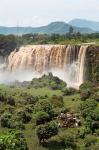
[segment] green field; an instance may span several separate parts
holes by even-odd
[[[44,86],[46,87],[38,88],[40,87],[34,88],[32,84],[30,87],[19,87],[3,85],[0,85],[0,115],[2,119],[1,118],[0,125],[0,140],[2,134],[4,135],[9,131],[20,131],[23,133],[25,140],[26,138],[26,143],[29,150],[71,150],[75,149],[80,150],[98,150],[99,148],[99,129],[95,127],[90,126],[89,123],[88,119],[94,114],[94,118],[92,117],[90,121],[91,124],[98,122],[99,117],[98,115],[99,105],[97,101],[97,97],[96,94],[99,94],[99,90],[95,87],[95,91],[92,90],[92,86],[89,84],[86,88],[86,90],[82,88],[80,89],[82,90],[77,91],[73,89],[69,89],[65,87],[61,83],[61,88],[52,90],[54,89],[48,85]],[[39,139],[37,134],[37,130],[40,126],[44,126],[52,121],[56,122],[57,124],[59,121],[58,117],[62,111],[66,109],[70,114],[70,112],[74,113],[78,113],[80,118],[81,124],[82,125],[76,128],[71,126],[63,128],[59,128],[58,130],[58,134],[51,136],[50,137],[44,145],[39,143]],[[58,115],[54,117],[49,121],[46,120],[42,125],[38,125],[36,124],[36,120],[37,114],[43,110],[43,113],[45,110],[46,112],[45,107],[46,106],[48,110],[51,106],[51,111]],[[30,120],[22,120],[24,119],[22,115],[20,117],[20,112],[22,112],[22,114],[26,114],[25,118],[29,119],[30,117]],[[5,113],[6,115],[10,114],[10,117],[7,121],[7,117],[3,119]],[[91,93],[88,96],[87,89],[88,87]],[[84,116],[87,112],[87,116],[85,118]],[[42,101],[45,104],[41,105]],[[19,150],[18,147],[14,150],[18,150]],[[9,150],[13,150],[15,149],[10,149],[12,148],[8,149]],[[19,149],[22,150],[24,150],[24,149]],[[53,79],[52,82],[54,82]],[[95,97],[92,96],[95,95]],[[6,148],[4,150],[8,150],[6,149]],[[42,82],[44,81],[43,79]],[[14,101],[15,103],[12,102]],[[3,121],[3,126],[2,124]],[[23,124],[18,124],[21,123]]]

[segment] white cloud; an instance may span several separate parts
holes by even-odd
[[[17,22],[19,22],[19,25],[37,26],[44,25],[50,22],[58,20],[61,21],[66,21],[70,20],[74,18],[84,18],[92,20],[96,20],[99,21],[99,0],[4,0],[0,0],[1,1],[0,10],[0,25],[5,25],[10,26],[17,25]]]

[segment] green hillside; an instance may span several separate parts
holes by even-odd
[[[93,83],[89,82],[85,83],[81,86],[79,92],[71,88],[67,88],[64,82],[57,78],[52,76],[52,74],[47,75],[49,76],[44,76],[39,79],[35,79],[27,85],[23,87],[23,85],[19,84],[19,87],[15,85],[8,86],[4,85],[0,85],[0,150],[64,150],[68,149],[73,150],[98,150],[99,148],[99,107],[99,88],[94,85]],[[80,123],[77,127],[74,120],[73,122],[73,116],[79,119]],[[71,117],[71,122],[66,116],[68,113]],[[56,86],[60,81],[60,87]],[[62,115],[65,115],[65,118],[62,118]]]

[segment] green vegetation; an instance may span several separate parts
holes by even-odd
[[[88,81],[81,85],[79,91],[72,88],[67,88],[65,83],[61,80],[51,74],[42,76],[40,79],[34,79],[27,85],[21,87],[21,83],[15,87],[16,84],[12,86],[0,85],[0,150],[67,150],[95,150],[99,150],[99,103],[98,99],[99,89],[97,84]],[[66,127],[62,126],[62,123],[60,119],[60,114],[73,113],[78,115],[81,123],[81,125],[77,127],[75,126],[70,126]],[[54,83],[54,87],[53,89],[52,83]]]
[[[68,33],[64,33],[63,35],[57,34],[50,34],[52,35],[44,34],[23,34],[22,36],[8,35],[0,35],[0,54],[4,56],[8,55],[8,54],[16,48],[17,48],[17,51],[19,47],[23,45],[27,45],[32,44],[30,45],[37,44],[35,45],[40,44],[63,44],[65,45],[70,44],[77,45],[83,43],[89,43],[93,42],[97,44],[95,45],[99,45],[99,33],[87,34],[82,34],[79,32],[74,32],[74,31],[71,26]]]
[[[61,89],[66,87],[66,83],[61,80],[57,77],[53,77],[52,73],[49,73],[49,76],[45,75],[38,79],[33,79],[31,83],[31,87],[38,88],[46,87],[54,90],[61,90]]]
[[[0,150],[28,150],[26,141],[23,134],[19,131],[11,131],[5,134],[1,135],[0,136]]]

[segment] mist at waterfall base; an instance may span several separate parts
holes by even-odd
[[[78,88],[81,83],[83,83],[84,77],[84,70],[85,60],[87,48],[89,46],[81,45],[83,46],[65,45],[25,45],[27,46],[22,46],[18,51],[14,50],[8,57],[6,63],[3,64],[1,61],[0,70],[0,82],[2,83],[6,83],[15,82],[16,80],[21,82],[24,81],[30,81],[34,78],[38,78],[45,74],[47,74],[50,72],[55,76],[59,77],[61,79],[66,82],[68,87],[71,87]]]
[[[68,68],[67,70],[63,70],[56,68],[49,70],[50,71],[45,71],[42,73],[41,74],[35,71],[31,70],[24,70],[13,72],[12,73],[6,70],[3,70],[3,69],[5,66],[5,64],[0,64],[0,83],[3,84],[9,84],[13,82],[20,81],[18,82],[30,81],[34,78],[39,78],[43,76],[44,74],[48,75],[50,72],[54,75],[52,76],[56,76],[58,77],[65,82],[66,82],[67,86],[70,87],[78,88],[81,83],[77,83],[77,79],[75,78],[75,74],[79,73],[78,72],[78,68],[79,69],[76,63],[74,62],[73,64],[69,65],[68,64]]]

